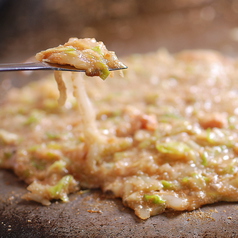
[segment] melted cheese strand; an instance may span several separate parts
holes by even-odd
[[[78,108],[81,116],[82,116],[84,136],[85,136],[85,142],[88,148],[87,159],[87,163],[89,167],[95,171],[97,170],[97,163],[100,159],[100,155],[102,154],[103,146],[104,144],[105,146],[105,139],[100,133],[97,126],[96,122],[96,118],[95,111],[86,91],[84,81],[82,77],[80,77],[80,74],[76,73],[72,73],[73,91],[74,89],[73,93],[77,100],[78,104]]]
[[[58,88],[60,95],[58,101],[59,105],[62,106],[64,105],[67,98],[67,96],[66,87],[64,82],[62,78],[62,72],[60,71],[54,71],[54,76],[58,86]]]
[[[73,91],[74,89],[73,94],[76,98],[78,103],[78,107],[83,120],[84,128],[84,132],[87,144],[88,143],[89,144],[94,142],[97,141],[100,136],[96,123],[96,117],[94,109],[86,91],[83,78],[80,77],[80,74],[74,73],[72,73]]]

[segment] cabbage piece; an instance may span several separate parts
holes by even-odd
[[[151,194],[144,194],[144,199],[146,202],[150,202],[154,204],[165,204],[165,200],[162,199],[161,196],[160,196],[157,194],[149,195]]]
[[[194,160],[194,154],[192,148],[190,147],[186,144],[182,142],[172,141],[168,142],[162,142],[164,143],[157,142],[156,144],[156,148],[160,153],[165,155],[167,159],[176,160]]]

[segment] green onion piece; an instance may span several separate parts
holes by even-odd
[[[214,142],[214,134],[211,130],[211,128],[208,128],[206,131],[206,138],[209,143],[213,144]]]
[[[181,182],[185,185],[191,187],[191,188],[200,189],[204,189],[210,181],[209,177],[207,177],[197,173],[193,173],[192,175],[191,173],[191,177],[186,177],[182,178]]]
[[[49,132],[46,132],[46,135],[48,139],[56,140],[61,138],[60,137],[58,134],[57,134]]]
[[[62,161],[56,161],[49,167],[49,171],[54,172],[59,172],[63,171],[66,167],[66,162]]]
[[[69,187],[73,179],[74,178],[70,175],[67,175],[63,177],[56,185],[49,188],[50,196],[51,194],[52,198],[58,198],[65,202],[69,201],[68,200],[67,194],[65,194]]]
[[[170,141],[172,142],[167,142],[161,143],[157,142],[156,145],[156,149],[161,153],[166,155],[168,159],[169,158],[174,160],[177,159],[193,159],[193,152],[191,148],[189,146],[182,142]]]
[[[153,145],[152,141],[148,139],[147,139],[143,140],[143,141],[139,143],[138,147],[141,149],[146,149],[150,147],[152,145]]]
[[[165,204],[165,200],[162,199],[161,196],[160,196],[156,194],[152,195],[146,194],[144,194],[144,198],[146,202],[151,202],[155,204]]]
[[[36,158],[32,157],[31,160],[32,166],[33,166],[38,170],[44,170],[46,166],[46,162],[42,160],[40,160]]]
[[[32,177],[32,172],[28,169],[26,169],[22,171],[21,176],[21,177],[26,178],[30,177],[31,175]]]
[[[208,154],[209,153],[205,152],[201,155],[202,163],[201,164],[205,166],[209,165],[208,164]]]
[[[65,47],[57,48],[54,53],[61,52],[65,52],[66,53],[71,52],[75,52],[76,50],[74,47],[69,46]]]
[[[182,183],[188,183],[190,181],[190,177],[185,176],[187,177],[182,178]]]
[[[166,189],[170,189],[171,190],[175,188],[175,185],[171,182],[165,180],[161,180],[161,182],[164,188]]]
[[[11,158],[13,154],[13,152],[6,151],[5,153],[4,151],[3,158],[7,160]]]
[[[222,172],[225,174],[234,174],[235,170],[235,168],[233,164],[229,164],[231,165],[226,166],[223,170]]]
[[[24,125],[30,125],[39,121],[39,120],[35,115],[31,115],[31,117],[30,115],[24,123]]]
[[[101,55],[103,55],[103,53],[100,47],[101,46],[96,46],[91,49]]]
[[[236,129],[236,123],[237,125],[236,120],[236,118],[234,116],[230,116],[229,118],[228,116],[228,124],[230,129]]]
[[[39,148],[40,150],[40,145],[35,145],[31,146],[28,150],[30,152],[36,152]]]
[[[99,77],[104,80],[109,76],[110,72],[106,66],[105,68],[103,68],[100,72],[100,73]]]
[[[61,149],[61,145],[60,144],[55,142],[56,141],[51,141],[51,142],[47,144],[47,148],[49,149],[53,149],[56,150]]]
[[[49,110],[50,111],[58,109],[58,104],[56,100],[54,99],[45,99],[43,102],[43,107],[45,110]]]
[[[28,126],[39,122],[43,116],[44,114],[45,113],[39,110],[35,109],[35,111],[34,109],[23,124],[24,125]]]
[[[96,63],[96,68],[100,69],[99,70],[99,77],[104,80],[109,76],[110,72],[107,65],[106,66],[106,62],[105,64],[102,59],[100,61]]]

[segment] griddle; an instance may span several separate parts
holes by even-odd
[[[94,37],[98,40],[103,40],[110,50],[115,50],[119,56],[136,53],[142,53],[156,50],[164,46],[172,53],[187,49],[214,49],[231,56],[238,56],[238,1],[216,0],[202,0],[198,1],[184,0],[159,1],[155,0],[129,0],[114,1],[102,0],[88,1],[74,1],[76,5],[65,4],[66,0],[58,0],[56,6],[50,5],[48,0],[37,1],[27,0],[15,1],[1,1],[0,10],[1,33],[0,46],[0,62],[18,62],[26,59],[40,50],[57,45],[68,40],[69,37]],[[122,204],[121,199],[114,198],[112,194],[104,194],[99,190],[94,190],[71,194],[69,204],[55,201],[49,206],[43,206],[37,203],[22,200],[21,196],[26,193],[26,184],[18,179],[11,171],[0,170],[0,238],[57,237],[180,237],[238,237],[238,203],[218,203],[205,206],[198,210],[185,212],[169,212],[152,217],[144,221],[135,216],[134,212]],[[19,87],[34,79],[41,78],[43,73],[35,73],[31,75],[7,74],[0,74],[1,78],[5,79],[13,85]],[[202,15],[202,22],[198,19]],[[0,97],[5,93],[2,90]]]
[[[136,217],[131,209],[124,207],[120,199],[116,199],[110,194],[106,195],[97,190],[86,191],[80,194],[73,194],[69,196],[70,203],[53,202],[50,206],[42,206],[37,203],[24,201],[20,198],[26,191],[26,185],[20,181],[10,171],[0,171],[0,199],[1,197],[0,210],[1,217],[0,226],[0,237],[19,238],[32,237],[36,238],[45,237],[91,237],[116,237],[120,238],[125,237],[177,237],[237,237],[238,227],[238,204],[234,203],[218,203],[213,205],[209,205],[197,210],[190,212],[170,212],[152,217],[148,220],[144,221]]]

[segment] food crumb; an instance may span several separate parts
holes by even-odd
[[[14,200],[14,196],[11,196],[11,198],[10,196],[8,200],[10,201]]]
[[[29,223],[33,222],[31,220],[27,220],[28,224]]]
[[[233,218],[231,217],[227,217],[227,219],[231,220]]]
[[[87,212],[92,213],[97,213],[102,214],[102,211],[98,210],[87,210]]]
[[[217,209],[209,209],[209,212],[214,213],[218,213]]]
[[[77,191],[79,192],[77,194],[81,195],[87,193],[91,191],[88,189],[84,190]]]
[[[217,209],[216,211],[212,210],[204,212],[200,209],[198,209],[198,210],[186,213],[186,215],[192,216],[198,219],[207,219],[215,221],[215,218],[212,217],[212,213],[215,212],[217,213]],[[188,221],[191,219],[189,218],[186,220]]]

